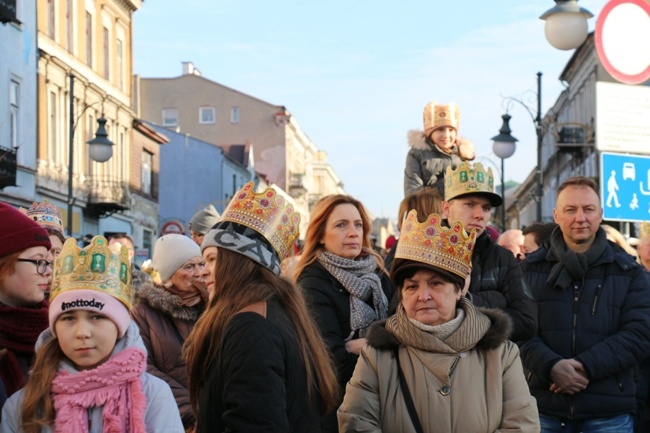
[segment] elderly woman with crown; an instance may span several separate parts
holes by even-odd
[[[458,221],[449,228],[441,226],[441,216],[432,213],[423,224],[418,222],[416,211],[411,210],[403,224],[391,273],[400,301],[395,314],[385,321],[374,324],[368,335],[368,345],[363,349],[352,378],[347,386],[343,403],[337,412],[340,432],[490,432],[501,431],[538,432],[540,428],[535,399],[530,394],[524,376],[517,346],[508,339],[510,324],[508,316],[500,310],[479,310],[463,296],[471,266],[471,258],[476,236],[475,230],[468,235]]]

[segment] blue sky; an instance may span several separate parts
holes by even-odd
[[[422,129],[422,110],[427,101],[456,102],[461,110],[460,135],[475,142],[478,160],[492,167],[498,180],[500,161],[493,155],[491,138],[498,133],[505,110],[504,96],[515,96],[536,110],[536,72],[543,72],[542,105],[543,113],[553,104],[563,88],[558,78],[573,51],[560,51],[550,46],[544,36],[544,22],[537,17],[555,4],[550,0],[493,0],[482,2],[458,1],[310,0],[146,0],[134,16],[134,72],[144,77],[174,77],[181,74],[181,61],[192,61],[204,77],[276,105],[285,105],[318,148],[327,151],[329,162],[344,183],[346,191],[362,201],[375,216],[395,218],[403,193],[403,169],[407,151],[406,136],[408,129]],[[536,164],[535,129],[530,114],[519,104],[510,106],[512,134],[519,140],[515,154],[505,161],[505,180],[523,181]],[[608,0],[581,0],[578,4],[595,14],[588,27],[593,31],[598,14]]]

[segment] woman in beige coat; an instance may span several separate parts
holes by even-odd
[[[525,381],[517,346],[508,339],[510,325],[508,317],[500,311],[476,309],[464,296],[471,269],[471,255],[475,240],[475,231],[468,236],[458,222],[448,229],[440,226],[441,217],[432,213],[423,224],[418,223],[416,211],[412,210],[403,224],[391,273],[400,301],[396,313],[386,321],[375,324],[369,332],[367,345],[362,351],[338,413],[340,432],[524,432],[540,432],[537,407]]]

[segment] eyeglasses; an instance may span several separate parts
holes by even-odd
[[[52,267],[53,263],[54,262],[43,259],[32,259],[18,258],[17,261],[22,262],[26,262],[34,264],[36,267],[36,272],[41,275],[45,274],[47,270],[47,266]]]

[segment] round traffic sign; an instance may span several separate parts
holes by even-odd
[[[595,43],[598,56],[605,69],[618,81],[628,84],[637,84],[642,83],[650,79],[650,17],[650,3],[645,0],[610,0],[601,11],[596,25],[595,36]]]

